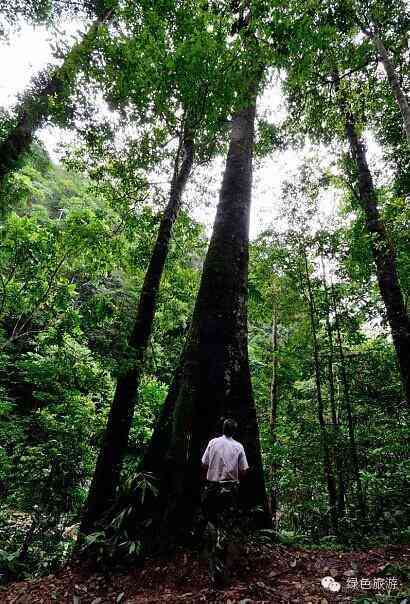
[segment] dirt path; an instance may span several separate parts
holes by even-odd
[[[399,604],[410,604],[410,587],[405,575],[410,566],[410,546],[395,546],[373,549],[363,552],[342,552],[295,549],[277,545],[248,546],[246,553],[233,569],[231,586],[223,591],[213,591],[208,588],[207,563],[195,554],[179,552],[172,558],[148,561],[145,565],[126,574],[117,574],[106,577],[85,567],[65,567],[55,574],[39,579],[14,584],[0,591],[0,602],[6,604],[138,604],[219,602],[226,604],[283,603],[329,604],[335,602],[349,602],[366,593],[369,599],[377,592],[385,597],[390,593]],[[321,581],[326,576],[334,578],[327,581],[335,590],[340,584],[340,589],[334,592],[322,586]]]

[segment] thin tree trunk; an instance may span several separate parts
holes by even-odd
[[[126,450],[134,411],[138,398],[138,389],[143,368],[144,359],[152,329],[160,283],[171,239],[172,229],[180,209],[184,190],[192,167],[194,155],[194,147],[191,134],[187,130],[184,134],[183,147],[184,155],[180,167],[177,154],[172,185],[168,204],[163,214],[140,296],[136,320],[128,344],[130,353],[123,374],[118,378],[113,402],[108,419],[104,441],[99,454],[81,525],[81,533],[86,534],[92,531],[96,523],[113,502],[118,484],[123,460]]]
[[[270,391],[271,399],[271,415],[270,422],[272,435],[276,433],[277,416],[278,394],[278,323],[277,308],[275,303],[273,312],[272,329],[272,346],[273,352],[272,375],[271,387]]]
[[[373,23],[371,29],[366,28],[363,31],[373,42],[378,52],[386,73],[388,81],[391,87],[395,99],[403,118],[403,123],[407,138],[408,143],[410,146],[410,108],[408,100],[404,92],[401,87],[399,80],[396,74],[396,70],[382,39],[379,34],[377,27]]]
[[[308,302],[312,337],[315,373],[316,388],[318,408],[318,416],[321,435],[323,455],[323,465],[325,481],[327,486],[329,502],[330,518],[333,530],[337,533],[338,529],[337,500],[337,495],[335,482],[332,470],[326,425],[324,417],[324,409],[321,384],[321,369],[319,357],[319,348],[317,338],[315,315],[315,306],[309,272],[306,251],[303,247],[302,252],[304,260],[306,281],[308,294],[307,298]]]
[[[62,100],[66,94],[66,90],[75,78],[82,56],[87,53],[97,33],[99,26],[110,19],[114,9],[110,8],[102,11],[81,41],[76,44],[67,54],[62,65],[54,69],[49,73],[45,72],[35,79],[40,84],[34,85],[34,90],[29,90],[24,96],[21,104],[17,109],[16,123],[0,145],[0,191],[3,186],[7,175],[16,167],[23,156],[29,149],[35,133],[47,120],[56,101]]]
[[[164,431],[157,430],[157,443],[162,442],[148,464],[146,459],[143,466],[146,471],[157,470],[160,486],[157,537],[161,547],[166,547],[179,540],[191,527],[199,501],[201,481],[200,458],[208,440],[215,432],[221,416],[235,418],[239,423],[238,439],[243,442],[251,469],[243,488],[243,501],[249,506],[260,505],[266,512],[267,507],[255,407],[252,393],[247,348],[247,283],[249,216],[251,198],[252,156],[254,133],[255,107],[253,103],[233,116],[229,150],[213,232],[204,266],[190,331],[180,364],[180,369],[166,400],[168,421],[163,418]]]
[[[328,339],[329,348],[328,361],[328,369],[329,391],[330,405],[332,417],[332,425],[334,437],[334,451],[336,466],[336,472],[338,484],[338,515],[340,519],[345,514],[345,489],[343,477],[343,471],[340,446],[341,444],[341,436],[339,422],[336,410],[336,403],[334,377],[334,358],[333,335],[330,320],[330,306],[325,267],[323,257],[321,256],[322,271],[326,310],[326,328]]]
[[[357,134],[355,121],[353,116],[342,103],[345,115],[345,128],[352,155],[357,167],[359,194],[359,200],[364,211],[367,230],[369,234],[373,258],[375,262],[378,284],[385,307],[399,366],[404,392],[408,405],[410,405],[410,320],[407,314],[397,272],[395,249],[393,243],[389,238],[379,214],[377,196],[367,162],[364,143]]]
[[[364,522],[366,518],[366,505],[360,477],[360,470],[357,451],[357,447],[355,438],[354,423],[350,394],[349,382],[347,377],[346,364],[342,343],[339,315],[333,283],[331,283],[331,290],[332,294],[333,308],[335,315],[335,322],[337,341],[340,360],[341,375],[344,394],[344,401],[347,415],[350,450],[350,454],[352,462],[354,478],[356,483],[357,491],[357,497],[362,519]]]
[[[278,361],[278,315],[276,302],[274,302],[272,325],[272,348],[273,354],[271,387],[270,391],[271,405],[271,413],[270,424],[272,444],[273,446],[276,442],[277,438],[277,419],[278,397]],[[278,505],[278,465],[274,460],[271,465],[271,480],[272,484],[271,495],[271,510],[273,521],[276,528]]]

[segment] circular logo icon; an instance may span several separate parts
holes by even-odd
[[[341,588],[341,584],[335,581],[333,577],[329,576],[325,576],[321,581],[323,588],[332,592],[338,592]]]

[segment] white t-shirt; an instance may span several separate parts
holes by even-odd
[[[239,480],[239,472],[248,469],[248,464],[242,444],[230,437],[224,435],[220,437],[212,439],[208,444],[202,459],[202,463],[208,467],[207,474],[207,480],[215,482],[226,480]]]

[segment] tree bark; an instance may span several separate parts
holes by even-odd
[[[321,436],[323,455],[323,465],[325,481],[327,486],[329,503],[330,519],[333,530],[337,535],[338,529],[337,500],[337,494],[335,482],[331,466],[331,462],[327,432],[324,416],[324,409],[321,382],[321,369],[319,355],[319,347],[317,337],[315,314],[315,305],[311,283],[308,266],[306,251],[303,247],[302,254],[304,259],[307,290],[307,299],[308,303],[312,338],[315,373],[316,390],[318,407],[318,417]]]
[[[17,109],[16,123],[7,135],[0,145],[0,191],[3,187],[6,177],[19,163],[24,154],[28,151],[33,140],[34,133],[47,121],[53,105],[64,96],[66,87],[70,85],[75,77],[81,58],[92,42],[100,25],[109,20],[112,14],[112,9],[101,10],[101,12],[82,40],[76,44],[67,54],[62,65],[54,69],[49,73],[45,72],[36,77],[38,84],[34,85],[34,89],[26,93],[21,104]]]
[[[388,236],[379,213],[377,196],[367,161],[364,143],[357,134],[354,117],[350,111],[346,111],[345,106],[342,102],[345,118],[345,128],[351,151],[357,170],[360,203],[365,215],[366,228],[370,236],[371,249],[376,268],[377,278],[380,291],[386,310],[387,319],[389,324],[396,353],[404,392],[408,405],[410,405],[410,320],[407,314],[397,272],[395,249],[393,243]]]
[[[113,503],[119,481],[122,464],[126,449],[134,411],[138,398],[138,390],[143,368],[144,359],[152,329],[160,283],[171,239],[172,229],[180,209],[184,190],[192,167],[194,155],[194,146],[191,135],[187,130],[184,135],[183,146],[184,155],[180,167],[178,155],[175,164],[174,174],[168,203],[162,216],[157,236],[145,277],[140,296],[136,320],[128,342],[129,354],[123,374],[118,377],[114,398],[109,415],[103,444],[99,454],[81,526],[81,533],[86,534],[91,532],[98,521]]]
[[[189,335],[181,360],[179,373],[166,401],[168,422],[163,419],[163,431],[157,430],[157,443],[162,442],[148,464],[146,459],[142,467],[147,471],[157,470],[160,487],[157,538],[162,548],[172,545],[190,530],[199,501],[201,482],[201,455],[210,437],[215,434],[221,416],[235,418],[239,424],[238,438],[244,445],[251,469],[242,487],[243,502],[249,507],[260,505],[266,513],[267,503],[263,474],[256,414],[251,385],[247,347],[247,283],[249,216],[251,199],[252,155],[254,136],[255,104],[249,106],[233,116],[230,143],[219,203],[211,240],[205,262]]]

